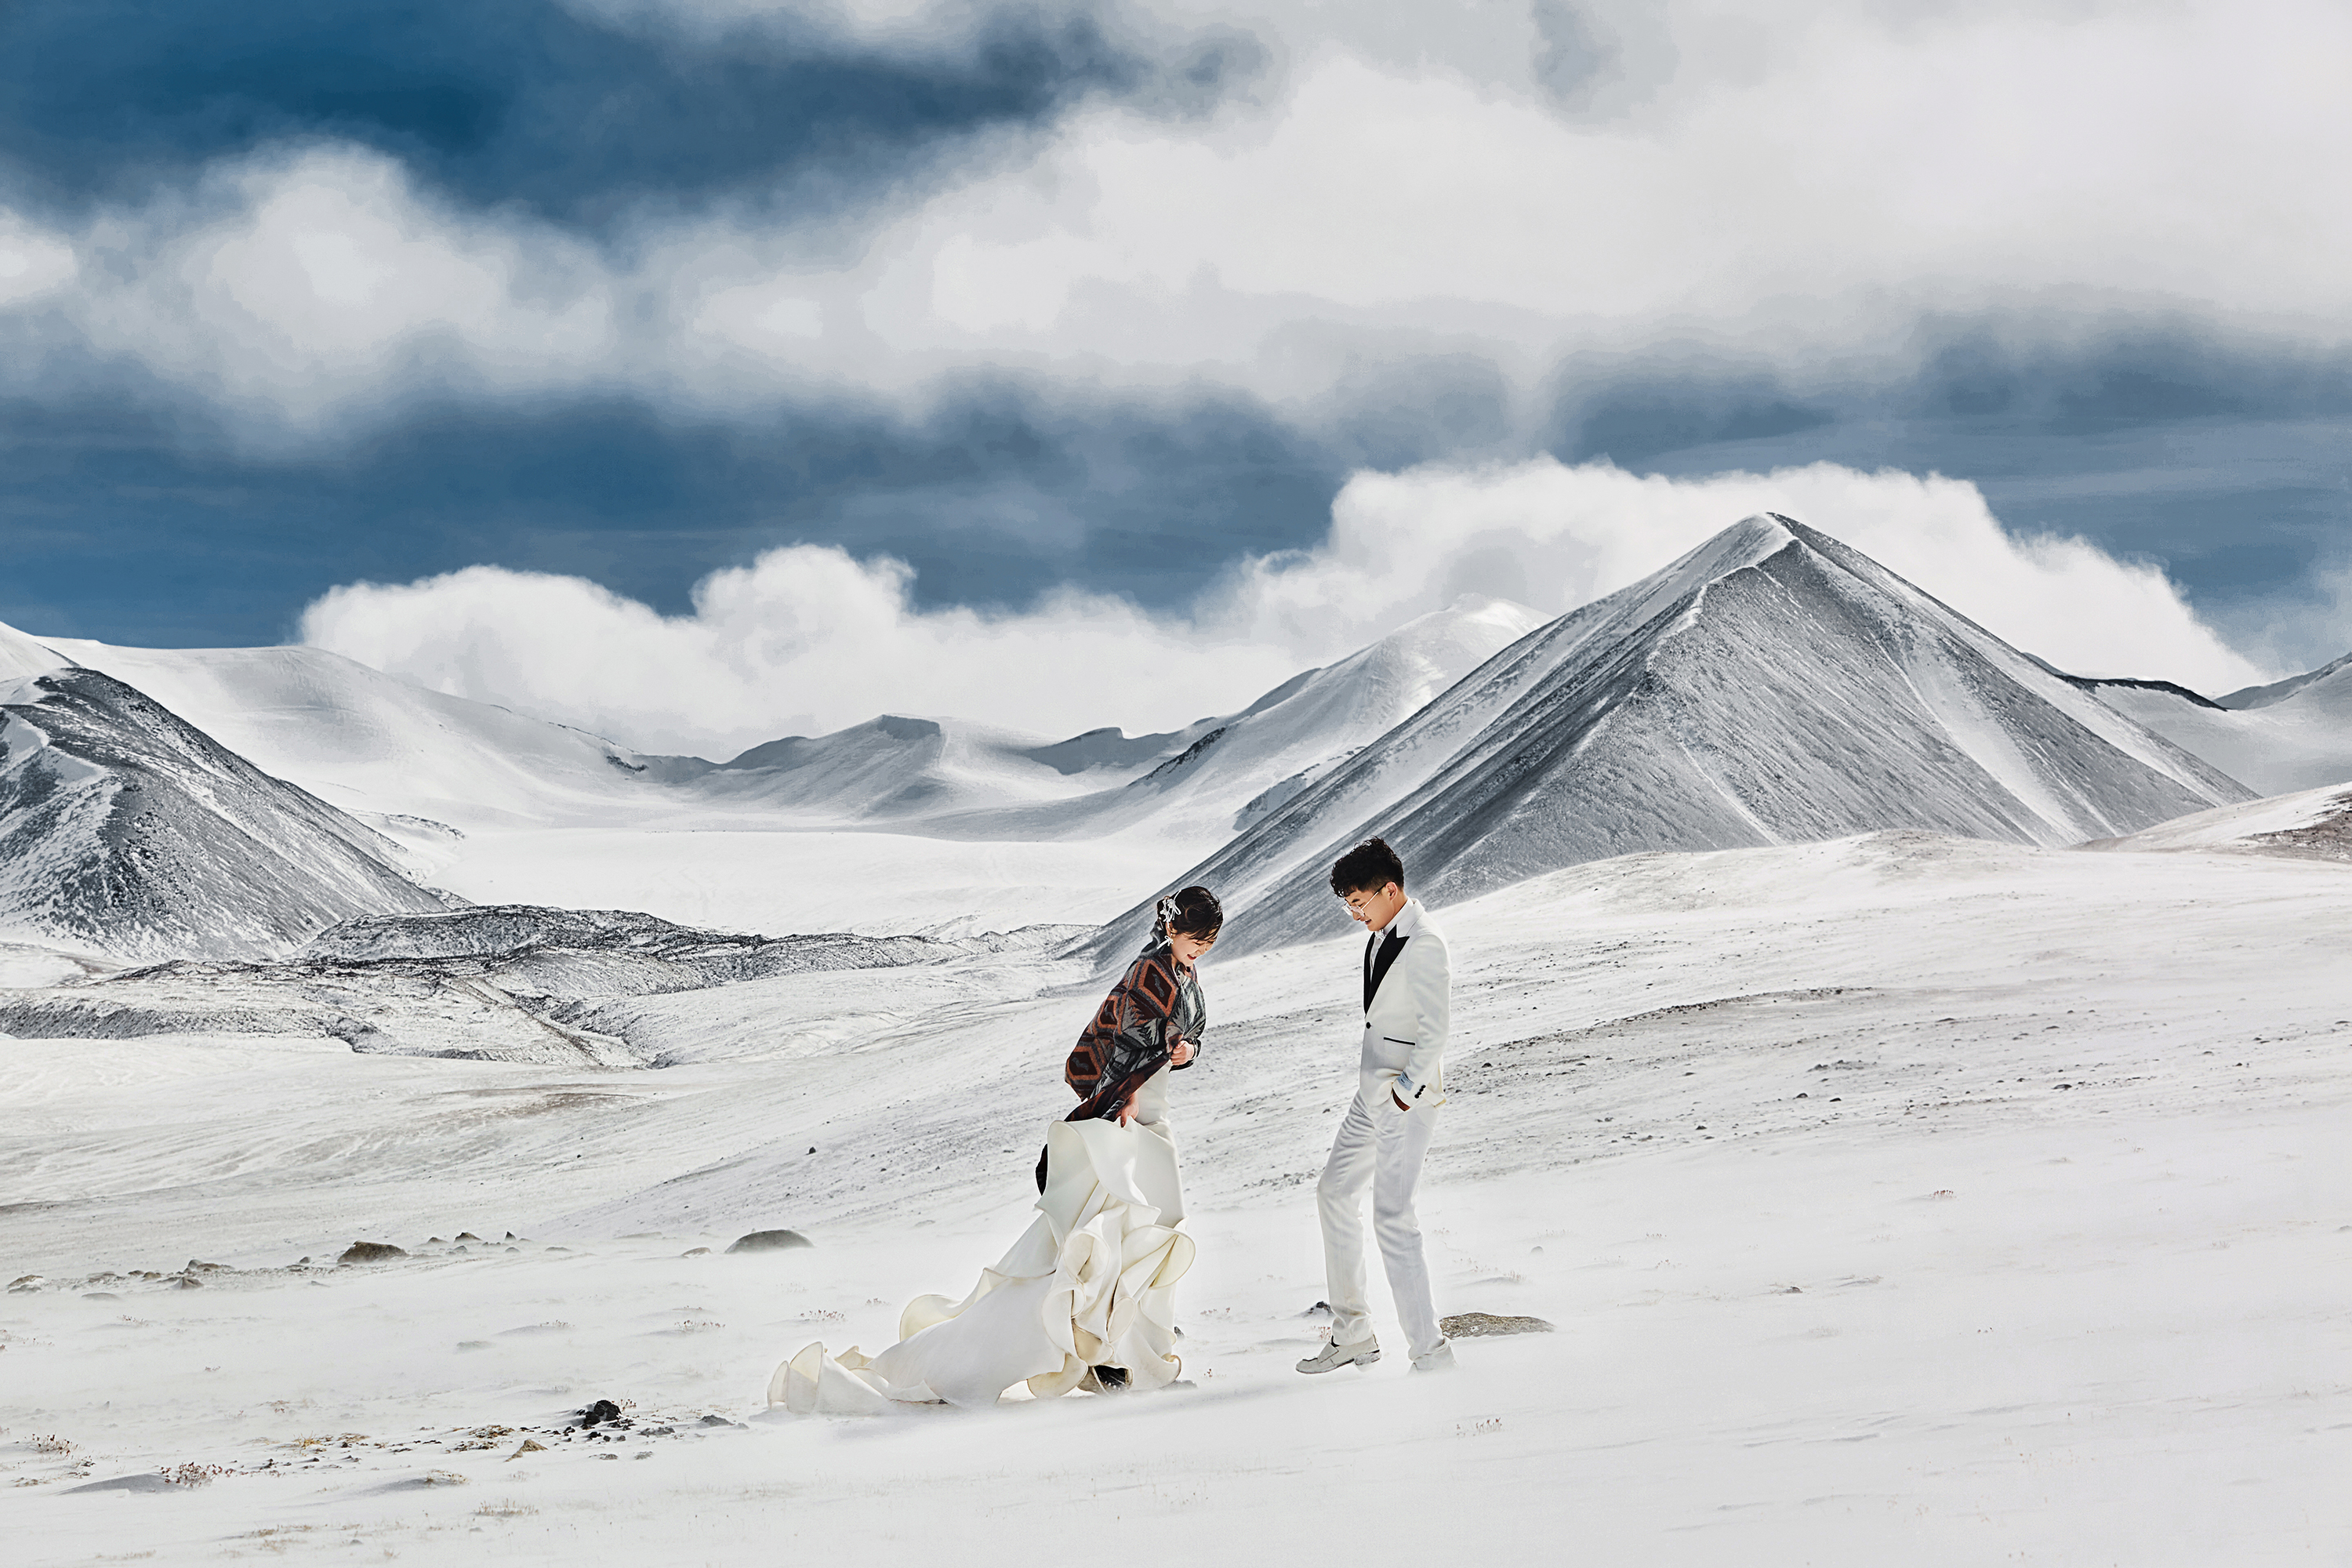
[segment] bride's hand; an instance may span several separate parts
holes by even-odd
[[[1118,1122],[1123,1128],[1129,1125],[1131,1118],[1136,1114],[1137,1101],[1139,1092],[1139,1088],[1136,1090],[1132,1090],[1119,1108],[1117,1114]]]
[[[1192,1060],[1194,1047],[1189,1040],[1180,1039],[1173,1047],[1171,1058],[1171,1067],[1182,1068]]]

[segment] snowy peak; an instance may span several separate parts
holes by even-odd
[[[1533,631],[1186,875],[1223,894],[1241,949],[1339,932],[1321,873],[1346,845],[1379,832],[1404,853],[1415,890],[1442,903],[1557,867],[1638,850],[1727,848],[1823,839],[1890,827],[2055,846],[2121,833],[2249,795],[2237,782],[2147,731],[1865,556],[1793,519],[1747,518],[1652,576]],[[1128,944],[1131,915],[1108,933],[1107,951]]]
[[[1249,825],[1443,692],[1542,619],[1538,613],[1510,602],[1469,596],[1425,615],[1330,666],[1301,672],[1236,713],[1199,722],[1164,738],[1173,749],[1140,777],[1116,780],[1076,798],[1016,808],[975,811],[933,818],[932,827],[947,835],[978,837],[1061,837],[1095,836],[1144,824],[1163,837],[1206,847]]]
[[[353,812],[415,816],[469,826],[607,818],[615,805],[652,797],[636,753],[585,731],[420,687],[326,650],[304,647],[207,649],[146,649],[67,639],[54,645],[86,668],[101,670],[140,690],[261,768]]]
[[[70,668],[0,688],[0,923],[122,957],[246,956],[279,952],[352,915],[437,910],[444,901],[392,868],[393,847],[362,825],[295,786],[270,777],[137,690],[95,669]]]

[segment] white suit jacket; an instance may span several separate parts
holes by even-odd
[[[1432,1109],[1444,1102],[1442,1058],[1448,1036],[1450,1005],[1450,960],[1444,936],[1417,900],[1409,900],[1387,930],[1370,934],[1364,952],[1368,962],[1392,931],[1403,939],[1403,944],[1383,976],[1365,1017],[1359,1084],[1367,1108],[1377,1112],[1393,1091],[1412,1110]]]

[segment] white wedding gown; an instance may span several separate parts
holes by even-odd
[[[1160,1069],[1138,1094],[1138,1115],[1127,1128],[1109,1121],[1055,1121],[1049,1130],[1047,1182],[1034,1223],[961,1302],[927,1294],[904,1309],[897,1344],[868,1359],[853,1347],[836,1357],[813,1342],[777,1368],[768,1399],[801,1414],[882,1414],[903,1403],[992,1405],[1006,1388],[1024,1382],[1036,1397],[1055,1397],[1077,1386],[1096,1365],[1121,1365],[1134,1388],[1164,1387],[1181,1370],[1173,1346],[1173,1287],[1192,1265],[1195,1245],[1183,1234],[1180,1164],[1165,1113],[1167,1068]]]

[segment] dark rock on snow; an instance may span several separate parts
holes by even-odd
[[[755,1231],[740,1238],[726,1249],[728,1254],[768,1251],[811,1247],[814,1244],[798,1232],[787,1229]]]
[[[338,1259],[339,1265],[381,1262],[410,1256],[405,1250],[389,1244],[355,1240]]]

